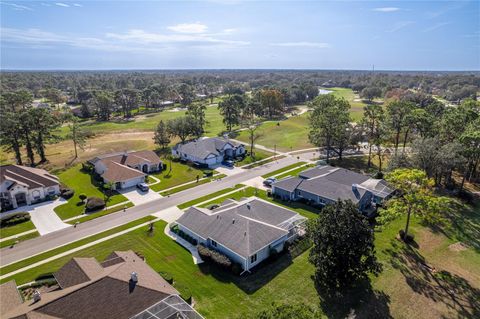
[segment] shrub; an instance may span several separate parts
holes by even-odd
[[[25,212],[18,212],[6,218],[5,218],[0,221],[0,227],[7,227],[11,226],[31,220],[30,219],[30,214]]]
[[[307,237],[299,237],[292,242],[285,245],[285,248],[289,250],[288,251],[292,258],[294,258],[298,256],[307,250],[312,246],[312,241]]]
[[[220,266],[227,269],[231,267],[232,267],[232,261],[225,255],[217,251],[208,248],[201,244],[196,247],[201,258],[207,261],[211,261]]]
[[[82,192],[79,196],[79,198],[82,202],[86,201],[84,200],[87,199],[87,195],[83,193]]]
[[[170,273],[162,271],[159,272],[159,273],[162,278],[170,284],[173,284],[173,277]]]
[[[187,286],[177,283],[175,283],[174,287],[180,292],[180,296],[188,303],[191,304],[192,302],[192,295],[190,290]]]
[[[238,276],[242,273],[243,269],[242,265],[238,263],[233,263],[232,266],[232,272],[233,274]]]
[[[211,170],[204,170],[203,173],[205,177],[208,177],[213,176],[213,171]]]
[[[87,199],[86,206],[86,211],[93,211],[97,210],[102,209],[105,207],[105,202],[103,199],[96,197],[90,197]]]
[[[73,190],[69,188],[63,188],[60,190],[61,194],[60,196],[65,199],[67,199],[71,198],[74,194],[74,190]]]

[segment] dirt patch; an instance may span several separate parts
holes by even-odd
[[[436,234],[427,229],[423,229],[417,233],[416,238],[420,244],[420,249],[424,252],[428,253],[436,250],[441,246],[443,241],[444,241],[444,237],[440,234]]]
[[[177,256],[175,255],[168,255],[170,256],[165,256],[165,260],[168,261],[173,261],[177,259]]]
[[[452,251],[457,252],[467,250],[469,247],[463,243],[462,242],[459,242],[452,244],[447,247]]]

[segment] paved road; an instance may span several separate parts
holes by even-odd
[[[231,187],[253,178],[295,163],[297,159],[291,156],[251,169],[247,170],[243,173],[234,175],[189,189],[181,192],[127,209],[125,213],[121,212],[108,215],[83,223],[75,228],[71,227],[61,230],[33,239],[27,241],[21,242],[13,248],[5,248],[0,250],[0,267],[26,258],[65,244],[72,242],[133,221],[159,211],[217,191]]]

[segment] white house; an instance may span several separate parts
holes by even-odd
[[[60,192],[59,181],[57,177],[48,173],[46,170],[18,165],[5,165],[0,167],[0,201],[2,210],[16,208],[24,205],[28,205],[45,200],[49,196],[58,195]]]
[[[224,138],[213,137],[211,138],[206,137],[200,139],[177,144],[172,150],[172,155],[183,160],[189,161],[206,165],[210,167],[222,162],[225,159],[230,159],[240,157],[245,155],[245,146],[243,145]]]
[[[290,210],[256,197],[251,197],[240,201],[228,200],[219,207],[213,210],[197,207],[190,207],[176,222],[180,230],[189,235],[205,246],[223,253],[233,261],[241,265],[244,271],[248,271],[270,256],[274,252],[282,252],[285,242],[292,240],[300,233],[304,231],[303,226],[306,218]]]
[[[97,157],[89,161],[94,166],[95,172],[101,176],[106,184],[110,182],[114,183],[114,189],[121,189],[131,187],[144,182],[146,174],[158,171],[162,169],[162,163],[158,156],[152,151],[138,151],[136,152],[127,152],[111,154]]]

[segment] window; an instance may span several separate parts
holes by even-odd
[[[50,195],[54,195],[55,193],[55,189],[52,187],[51,186],[48,190],[48,192]]]
[[[213,240],[211,240],[211,243],[213,247],[217,247],[217,242]]]
[[[252,255],[250,261],[251,259],[251,263],[255,263],[257,260],[257,254],[253,254],[255,255]]]

